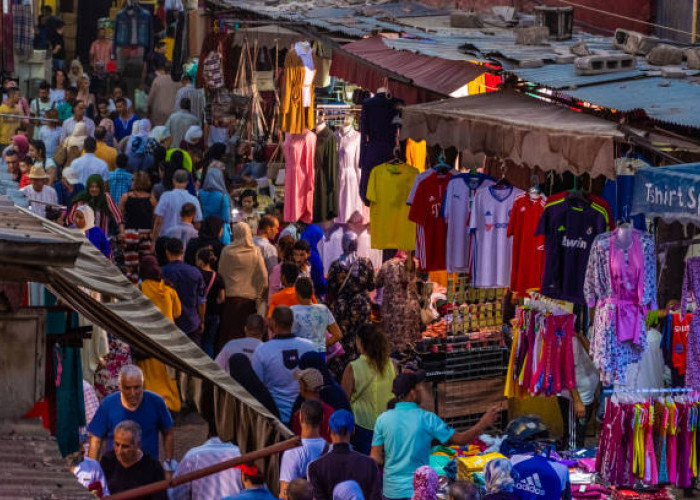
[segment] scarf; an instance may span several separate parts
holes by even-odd
[[[24,160],[24,159],[28,152],[29,148],[29,142],[26,136],[19,134],[12,137],[12,141],[16,146],[17,151],[17,155],[20,161]]]
[[[73,203],[82,202],[86,203],[93,211],[98,211],[105,216],[111,213],[105,190],[104,182],[100,174],[92,174],[87,180],[85,189],[73,197]],[[94,197],[90,195],[90,186],[95,183],[99,188],[100,191],[98,195]]]
[[[252,251],[255,249],[251,230],[249,225],[243,222],[237,222],[232,225],[232,229],[231,242],[228,246],[229,249],[236,249],[241,252]]]
[[[209,191],[218,191],[224,194],[228,195],[228,192],[226,188],[223,172],[220,170],[215,168],[208,171],[203,183],[202,190]]]
[[[95,214],[92,208],[87,205],[80,205],[76,210],[82,212],[85,222],[85,226],[81,229],[85,235],[91,229],[95,226]]]
[[[512,473],[512,464],[508,459],[498,458],[487,463],[484,469],[485,482],[486,488],[489,493],[508,492],[512,492],[514,487],[514,479]]]
[[[413,480],[414,493],[410,500],[437,500],[438,476],[434,469],[429,466],[422,466],[416,470]]]
[[[346,231],[342,237],[342,253],[338,261],[343,271],[347,272],[352,268],[358,257],[357,256],[358,238],[357,234],[351,231]],[[357,275],[357,265],[353,270],[353,275]]]

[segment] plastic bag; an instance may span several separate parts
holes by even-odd
[[[134,92],[134,104],[135,112],[139,114],[143,115],[147,114],[147,93],[140,89],[136,89]]]

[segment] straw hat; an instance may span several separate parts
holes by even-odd
[[[29,179],[48,179],[49,177],[42,166],[40,165],[33,165],[30,170],[29,176],[28,174]]]

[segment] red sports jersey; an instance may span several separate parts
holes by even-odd
[[[686,372],[688,338],[688,334],[693,315],[688,313],[682,319],[680,313],[674,313],[671,317],[671,338],[672,342],[671,359],[672,365],[677,371],[679,375],[683,376]]]
[[[545,235],[535,236],[535,232],[546,204],[545,196],[539,196],[533,199],[529,194],[525,193],[517,198],[514,202],[508,226],[507,235],[513,237],[512,242],[511,278],[510,287],[513,292],[523,294],[530,289],[540,289],[542,281],[545,255]]]
[[[422,180],[417,187],[409,213],[409,219],[417,224],[416,231],[416,253],[419,260],[421,269],[428,271],[446,270],[447,222],[441,216],[440,211],[445,192],[452,174],[448,172],[444,175],[435,173]]]

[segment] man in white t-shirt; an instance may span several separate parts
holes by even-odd
[[[281,462],[280,475],[280,495],[282,499],[287,500],[287,487],[294,478],[307,478],[307,465],[329,451],[329,444],[319,435],[324,412],[322,402],[314,400],[308,400],[301,404],[300,412],[301,434],[302,445],[284,452]]]
[[[215,362],[224,370],[230,374],[229,365],[229,359],[235,354],[243,354],[252,360],[253,354],[255,350],[262,342],[264,327],[264,319],[259,314],[253,314],[248,316],[244,330],[247,337],[233,339],[227,342],[216,357]]]
[[[269,390],[280,413],[281,422],[288,423],[291,418],[293,405],[299,394],[299,385],[294,376],[302,356],[308,352],[313,352],[317,349],[311,341],[293,336],[292,329],[294,318],[291,308],[284,306],[278,306],[274,310],[270,319],[270,328],[274,336],[269,341],[258,346],[253,354],[252,365],[255,372],[263,383]]]
[[[324,304],[313,304],[314,287],[311,278],[305,277],[299,277],[294,284],[298,305],[290,306],[295,317],[292,332],[295,336],[308,339],[314,343],[317,352],[325,353],[326,347],[337,342],[342,338],[342,334],[330,310]],[[326,331],[330,332],[330,337],[326,339]]]

